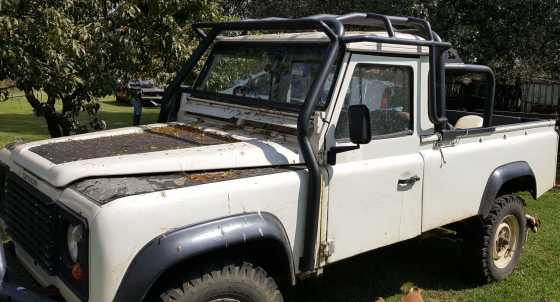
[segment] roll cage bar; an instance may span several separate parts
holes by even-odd
[[[177,99],[177,94],[184,79],[193,69],[198,61],[220,33],[224,31],[268,30],[316,30],[324,33],[330,41],[325,59],[300,111],[297,123],[297,139],[309,173],[306,203],[303,255],[299,262],[300,272],[313,272],[316,268],[316,259],[318,227],[321,193],[321,173],[318,161],[311,144],[309,134],[311,117],[316,107],[322,85],[328,76],[329,68],[336,60],[339,52],[347,43],[366,42],[420,46],[429,47],[430,82],[429,91],[430,96],[428,115],[435,126],[435,130],[443,133],[449,130],[445,110],[445,67],[443,55],[451,45],[442,41],[436,33],[432,31],[429,22],[420,18],[393,16],[371,13],[351,13],[343,15],[317,15],[295,19],[279,18],[272,18],[227,22],[203,22],[194,24],[193,28],[202,40],[189,59],[182,67],[164,92],[163,102],[158,121],[163,122],[176,118],[177,104],[173,105],[172,98]],[[371,35],[359,35],[345,36],[345,26],[359,26],[380,29],[387,32],[387,37]],[[415,33],[426,40],[407,39],[396,37],[396,32]]]

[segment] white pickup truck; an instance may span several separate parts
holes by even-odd
[[[160,116],[161,123],[8,146],[0,151],[1,218],[14,243],[17,259],[42,286],[55,286],[66,301],[188,301],[199,302],[232,301],[245,302],[284,301],[279,288],[320,273],[328,264],[417,236],[429,230],[446,226],[467,232],[483,279],[499,281],[510,275],[519,260],[526,237],[527,223],[522,199],[512,194],[526,190],[536,198],[554,186],[558,138],[555,122],[496,115],[492,111],[494,77],[489,67],[444,63],[449,44],[441,40],[423,19],[360,13],[337,16],[324,15],[295,19],[272,19],[194,24],[202,42],[166,90]],[[487,81],[485,112],[446,110],[445,72],[478,73]],[[33,293],[15,289],[5,282],[0,293],[7,296]],[[189,75],[205,59],[196,81],[188,83]],[[345,27],[365,29],[371,31],[345,31]],[[254,36],[245,31],[259,31]]]

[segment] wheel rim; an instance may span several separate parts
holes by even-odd
[[[518,246],[519,230],[519,223],[514,215],[506,215],[499,224],[494,235],[494,245],[492,251],[493,261],[495,266],[500,269],[507,267],[511,262]]]
[[[231,298],[217,298],[219,299],[215,299],[208,301],[211,302],[241,302],[240,300]]]

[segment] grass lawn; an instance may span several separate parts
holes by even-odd
[[[13,141],[17,138],[27,141],[45,139],[49,137],[46,123],[43,117],[39,117],[35,116],[31,107],[27,102],[24,97],[19,96],[0,103],[0,146]],[[107,122],[108,128],[116,128],[128,126],[132,125],[132,107],[124,105],[117,105],[114,96],[107,96],[101,100],[101,118]],[[156,122],[159,108],[144,107],[142,115],[142,123],[151,123]],[[87,123],[87,113],[82,113],[83,121]]]
[[[497,302],[512,301],[560,301],[560,218],[560,191],[551,191],[537,201],[532,200],[530,196],[522,195],[528,201],[528,213],[539,215],[544,224],[538,234],[530,234],[520,265],[509,279],[502,282],[484,285],[474,282],[464,256],[461,241],[449,234],[438,234],[422,239],[415,239],[355,257],[328,267],[320,278],[305,280],[288,292],[288,302],[371,302],[376,296],[383,296],[388,301],[400,301],[403,288],[414,286],[424,289],[425,301],[493,301]],[[26,141],[46,139],[48,135],[44,119],[34,116],[30,107],[23,99],[13,99],[0,103],[0,146],[20,137]],[[113,97],[106,97],[101,101],[102,109],[102,118],[106,120],[110,128],[127,126],[131,124],[131,107],[116,105]],[[143,122],[156,122],[158,108],[144,108]]]
[[[423,295],[426,302],[450,301],[497,302],[519,301],[546,302],[560,301],[559,293],[560,285],[560,207],[560,191],[551,191],[535,201],[528,195],[522,194],[528,204],[528,213],[539,215],[544,224],[537,234],[530,233],[520,264],[509,279],[498,283],[486,284],[477,283],[472,277],[472,271],[466,263],[461,241],[451,234],[440,233],[408,241],[367,253],[333,265],[326,269],[322,277],[301,282],[291,294],[291,301],[304,302],[318,301],[329,302],[372,302],[376,296],[383,296],[387,302],[398,302],[402,297],[403,289],[415,286],[424,289]]]

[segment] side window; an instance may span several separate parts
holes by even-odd
[[[344,104],[336,127],[335,134],[335,139],[345,139],[349,138],[348,120],[348,110],[349,106],[359,104],[365,105],[369,108],[371,120],[371,128],[373,137],[404,132],[412,129],[412,82],[412,68],[405,66],[396,66],[365,64],[358,64],[355,68],[345,98]]]
[[[477,128],[482,127],[484,123],[483,114],[488,103],[487,97],[490,87],[488,84],[489,78],[483,73],[459,72],[455,71],[446,71],[446,112],[448,121],[453,127],[462,129]]]

